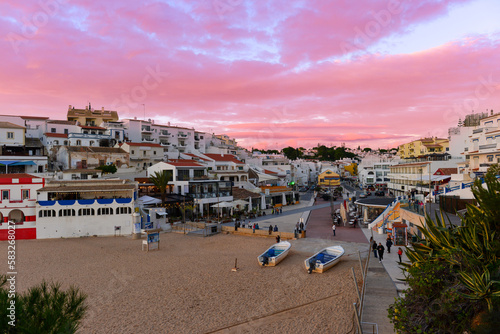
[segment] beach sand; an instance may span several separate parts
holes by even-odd
[[[274,242],[274,238],[250,237],[222,234],[206,238],[166,232],[160,236],[160,250],[146,252],[141,250],[142,240],[135,240],[130,237],[111,237],[40,240],[17,240],[16,246],[17,291],[23,291],[43,280],[59,282],[65,287],[75,286],[88,295],[87,301],[89,308],[78,333],[341,333],[353,331],[353,303],[357,299],[351,272],[352,266],[361,287],[361,275],[357,252],[365,250],[366,244],[335,242],[317,239],[291,240],[292,248],[287,258],[275,267],[259,267],[256,257]],[[322,274],[306,274],[304,259],[324,247],[339,243],[345,247],[346,254],[338,265]],[[8,272],[6,255],[0,265],[1,272]],[[1,242],[0,248],[7,255],[7,242]],[[239,270],[232,272],[236,257]]]

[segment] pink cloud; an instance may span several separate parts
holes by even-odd
[[[42,114],[59,119],[65,119],[67,104],[84,106],[90,100],[94,107],[116,108],[122,118],[142,116],[145,103],[148,118],[157,117],[201,130],[229,134],[249,146],[260,143],[280,147],[291,142],[307,147],[321,143],[390,146],[412,138],[429,134],[445,136],[447,128],[472,110],[494,109],[499,102],[500,80],[498,42],[492,37],[470,37],[418,53],[394,55],[357,54],[347,60],[316,62],[342,56],[342,43],[358,43],[356,47],[366,53],[366,48],[391,35],[404,33],[410,27],[446,14],[450,5],[466,1],[419,1],[405,2],[395,10],[387,24],[378,22],[375,16],[388,10],[388,2],[363,1],[352,4],[330,1],[313,1],[233,2],[234,6],[221,13],[208,0],[173,3],[122,1],[97,2],[86,0],[63,2],[33,36],[23,36],[22,16],[32,20],[43,11],[37,0],[19,2],[8,1],[1,4],[0,32],[2,52],[0,64],[0,108],[7,114]],[[361,44],[359,31],[366,33],[373,22],[380,24],[379,31]],[[15,44],[8,38],[14,34],[23,41]],[[158,70],[156,81],[152,81],[151,73]],[[483,94],[477,98],[478,88]]]

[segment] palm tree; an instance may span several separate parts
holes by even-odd
[[[150,176],[150,180],[160,191],[161,196],[162,204],[165,204],[166,192],[167,186],[168,188],[168,183],[173,180],[173,171],[171,170],[163,170],[160,172],[156,172],[152,175]]]
[[[9,311],[7,308],[10,304],[10,297],[5,275],[0,275],[0,305],[2,306],[0,312],[0,328],[4,328],[0,332],[5,333],[76,333],[88,307],[85,302],[87,296],[74,287],[70,287],[68,290],[61,289],[61,284],[55,283],[48,284],[44,281],[40,284],[31,288],[26,292],[22,294],[16,293],[14,298],[16,312],[18,316],[15,322],[15,327],[7,323],[10,320],[7,315]]]

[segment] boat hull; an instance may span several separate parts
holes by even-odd
[[[314,272],[319,273],[323,273],[334,266],[339,263],[341,258],[344,254],[344,249],[340,246],[332,246],[323,249],[305,260],[305,268],[309,273]]]
[[[288,254],[292,245],[288,241],[284,241],[279,243],[275,244],[268,248],[265,252],[258,256],[258,262],[260,266],[275,266],[281,262]],[[273,250],[272,255],[270,255],[270,250]]]

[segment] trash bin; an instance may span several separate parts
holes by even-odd
[[[306,231],[304,230],[302,231],[301,232],[301,238],[306,238]]]
[[[383,227],[379,227],[378,230],[378,234],[384,234]]]

